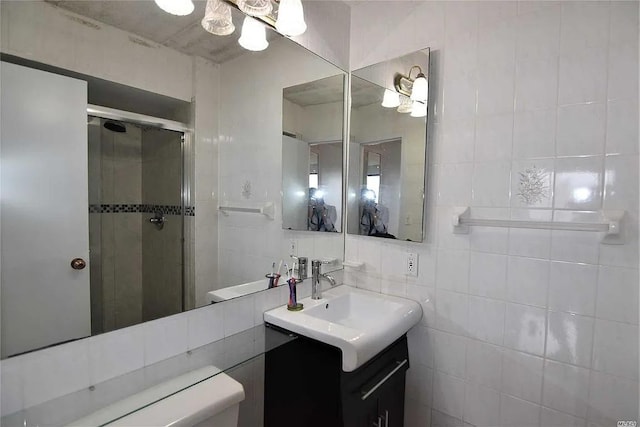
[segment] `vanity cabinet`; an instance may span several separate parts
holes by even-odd
[[[405,374],[409,364],[406,335],[400,338],[364,365],[352,372],[342,372],[342,355],[339,349],[302,336],[265,354],[265,397],[264,427],[374,427],[404,427],[404,406]]]

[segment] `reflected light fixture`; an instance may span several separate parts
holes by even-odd
[[[410,68],[408,75],[404,75],[400,73],[396,73],[394,77],[394,84],[396,91],[409,97],[413,101],[417,101],[426,103],[428,96],[428,83],[425,75],[420,66],[415,65]],[[418,71],[415,79],[411,77],[414,70]]]
[[[402,95],[400,95],[400,104],[397,109],[397,112],[402,113],[408,113],[412,112],[412,102],[409,97]]]
[[[255,19],[248,16],[243,21],[241,36],[238,41],[241,46],[248,50],[255,51],[260,51],[266,49],[269,44],[266,38],[266,31],[264,25],[260,23]]]
[[[413,83],[411,95],[411,100],[423,103],[427,102],[428,91],[428,87],[427,80],[424,74],[420,71]]]
[[[389,89],[385,89],[382,103],[382,107],[389,108],[395,108],[401,105],[400,96],[399,93]]]
[[[419,101],[412,101],[411,116],[412,117],[425,117],[427,114],[427,104]]]
[[[205,12],[205,15],[201,22],[202,27],[208,32],[213,34],[222,36],[231,34],[236,30],[232,20],[231,9],[229,5],[220,0],[207,0]]]
[[[272,12],[273,8],[271,0],[238,0],[237,5],[240,10],[246,14],[251,16],[260,17],[269,15]]]
[[[279,0],[278,17],[275,26],[278,32],[284,35],[291,37],[299,36],[306,31],[307,27],[304,17],[304,12],[301,0]]]
[[[161,8],[164,11],[173,15],[181,16],[185,16],[191,14],[194,10],[195,7],[192,0],[154,0],[157,6]]]

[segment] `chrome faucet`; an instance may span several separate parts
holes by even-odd
[[[312,260],[312,276],[311,293],[312,291],[311,299],[317,300],[322,298],[322,292],[320,284],[321,279],[327,280],[332,286],[336,286],[336,281],[331,275],[325,274],[320,273],[322,263],[323,264],[329,264],[331,261],[324,261],[315,259],[317,260]]]

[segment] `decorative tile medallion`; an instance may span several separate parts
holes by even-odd
[[[519,190],[517,194],[522,202],[528,205],[534,205],[540,203],[549,196],[547,181],[547,173],[544,169],[538,168],[535,165],[520,172]]]
[[[252,194],[252,187],[251,182],[247,180],[248,181],[245,181],[242,187],[242,196],[246,199],[250,199],[250,198]]]

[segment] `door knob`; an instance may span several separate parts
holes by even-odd
[[[74,258],[71,262],[70,264],[72,269],[77,270],[81,270],[85,268],[86,266],[86,261],[81,258]]]

